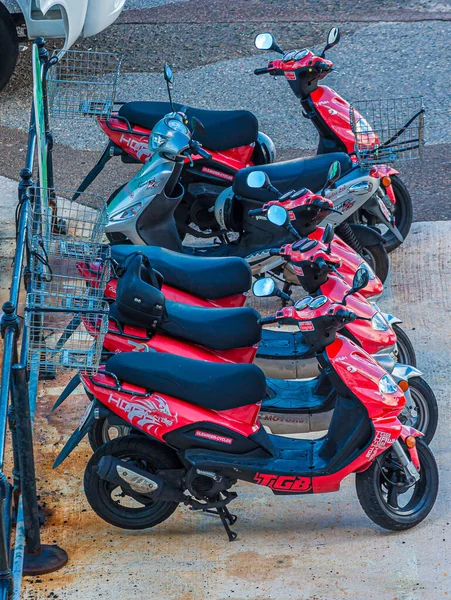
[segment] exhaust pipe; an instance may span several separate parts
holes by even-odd
[[[142,495],[149,496],[156,500],[184,502],[186,497],[181,490],[167,484],[162,477],[148,472],[135,466],[130,463],[117,459],[112,456],[104,456],[99,461],[94,470],[100,478],[121,487]]]
[[[321,413],[306,414],[265,412],[260,412],[259,418],[262,424],[270,429],[273,434],[301,434],[328,430],[333,412],[333,410]]]

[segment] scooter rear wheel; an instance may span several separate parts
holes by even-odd
[[[387,252],[382,244],[378,244],[370,246],[363,246],[362,255],[363,257],[370,266],[379,279],[384,283],[388,275],[390,266],[389,259]]]
[[[96,451],[87,464],[84,479],[84,488],[87,499],[91,507],[97,515],[105,521],[122,529],[137,530],[153,527],[169,518],[178,506],[178,502],[154,500],[150,497],[129,491],[98,477],[95,467],[103,456],[112,456],[118,459],[129,462],[151,473],[165,469],[174,469],[182,467],[176,456],[167,448],[161,444],[155,443],[140,436],[128,436],[115,439],[103,445]]]
[[[356,474],[356,490],[362,508],[371,520],[382,528],[393,531],[407,530],[419,524],[429,513],[434,505],[437,496],[439,485],[438,471],[434,456],[428,446],[417,438],[417,448],[421,467],[419,480],[409,488],[403,484],[405,477],[402,469],[393,450],[389,449],[378,458],[366,471]]]
[[[88,432],[88,437],[91,447],[94,452],[105,443],[123,436],[129,435],[132,430],[130,426],[110,424],[108,417],[101,419],[96,419]]]

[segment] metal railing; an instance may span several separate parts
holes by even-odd
[[[16,247],[9,301],[4,303],[0,329],[3,340],[3,361],[0,386],[0,600],[20,599],[22,576],[48,573],[63,567],[68,559],[66,552],[57,546],[41,544],[39,508],[37,498],[33,441],[33,424],[39,376],[37,369],[27,369],[27,359],[29,332],[26,324],[20,327],[21,320],[18,313],[22,280],[27,292],[29,284],[29,259],[27,247],[27,225],[31,208],[30,190],[34,185],[32,178],[37,140],[35,114],[32,109],[28,139],[28,144],[25,168],[20,172],[21,180],[18,187],[19,201],[16,217]],[[53,142],[48,119],[47,100],[44,93],[45,130],[49,168],[48,173],[48,187],[53,189],[53,173],[51,157]],[[13,483],[9,482],[5,473],[5,453],[8,429],[11,433],[13,462]],[[34,41],[38,48],[41,68],[44,73],[48,67],[49,59],[43,38]],[[13,516],[15,523],[14,549],[11,554],[11,544],[13,536]]]

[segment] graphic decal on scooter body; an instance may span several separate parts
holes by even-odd
[[[107,402],[117,408],[124,413],[131,424],[139,427],[151,435],[155,435],[161,426],[171,427],[178,423],[178,413],[172,414],[168,404],[161,396],[154,394],[148,398],[143,399],[133,395],[129,400],[111,393],[108,398]]]
[[[254,482],[263,486],[268,487],[275,492],[298,493],[307,493],[312,491],[312,478],[288,475],[280,475],[272,474],[256,473],[254,477]]]

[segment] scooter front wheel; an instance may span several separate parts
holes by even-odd
[[[399,420],[404,424],[414,428],[420,431],[424,434],[423,441],[428,444],[432,441],[436,431],[438,423],[438,404],[434,392],[422,377],[414,377],[409,380],[409,390],[406,396],[406,405],[402,412],[399,416]]]
[[[423,442],[417,438],[417,448],[421,468],[419,480],[413,485],[408,488],[403,470],[394,451],[390,448],[378,458],[366,471],[356,474],[356,490],[361,506],[369,518],[375,523],[385,529],[393,531],[407,530],[417,525],[426,518],[434,505],[438,493],[439,481],[438,471],[435,459],[429,447]]]
[[[405,332],[397,323],[392,326],[397,338],[397,362],[404,365],[409,365],[415,367],[417,366],[417,361],[415,351],[413,345],[408,336]]]
[[[413,219],[413,207],[411,197],[405,185],[398,176],[392,175],[391,177],[393,190],[396,202],[395,207],[395,213],[394,213],[396,225],[404,239],[407,237],[411,227]],[[386,241],[386,248],[387,252],[391,252],[403,243],[390,231],[388,230],[382,235]]]
[[[173,501],[153,500],[149,495],[143,495],[100,478],[96,468],[101,458],[105,456],[111,456],[152,473],[162,470],[180,468],[180,464],[177,458],[168,448],[140,436],[127,436],[110,441],[99,448],[90,459],[86,468],[84,480],[84,488],[87,499],[91,507],[97,515],[105,521],[122,529],[137,530],[153,527],[169,518],[178,506],[178,502]]]

